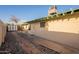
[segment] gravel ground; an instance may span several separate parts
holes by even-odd
[[[7,53],[14,54],[24,54],[25,53],[22,48],[21,48],[16,40],[16,39],[9,31],[6,36],[6,38],[4,44],[3,43],[0,49],[1,52],[0,53],[3,54],[5,53],[6,55]],[[3,51],[3,52],[2,53],[2,51]]]

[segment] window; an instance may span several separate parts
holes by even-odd
[[[45,27],[45,22],[40,22],[40,27]]]

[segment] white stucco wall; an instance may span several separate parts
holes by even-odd
[[[15,24],[9,24],[8,27],[8,31],[17,31],[18,28],[16,27],[19,25]]]

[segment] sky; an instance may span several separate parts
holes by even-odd
[[[49,7],[52,7],[49,5],[0,5],[0,19],[5,22],[10,22],[11,16],[15,16],[19,19],[21,20],[19,20],[20,22],[25,21],[25,22],[28,21],[33,20],[39,18],[44,17],[48,15],[48,11]],[[62,12],[65,11],[70,10],[70,8],[74,9],[79,8],[79,5],[57,5],[57,8],[58,12]]]

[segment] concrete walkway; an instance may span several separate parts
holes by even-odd
[[[29,33],[35,35],[39,37],[41,37],[45,39],[57,42],[62,44],[67,45],[74,48],[79,49],[79,34],[70,33],[60,32],[47,31],[38,31],[34,30],[36,31],[29,31]]]

